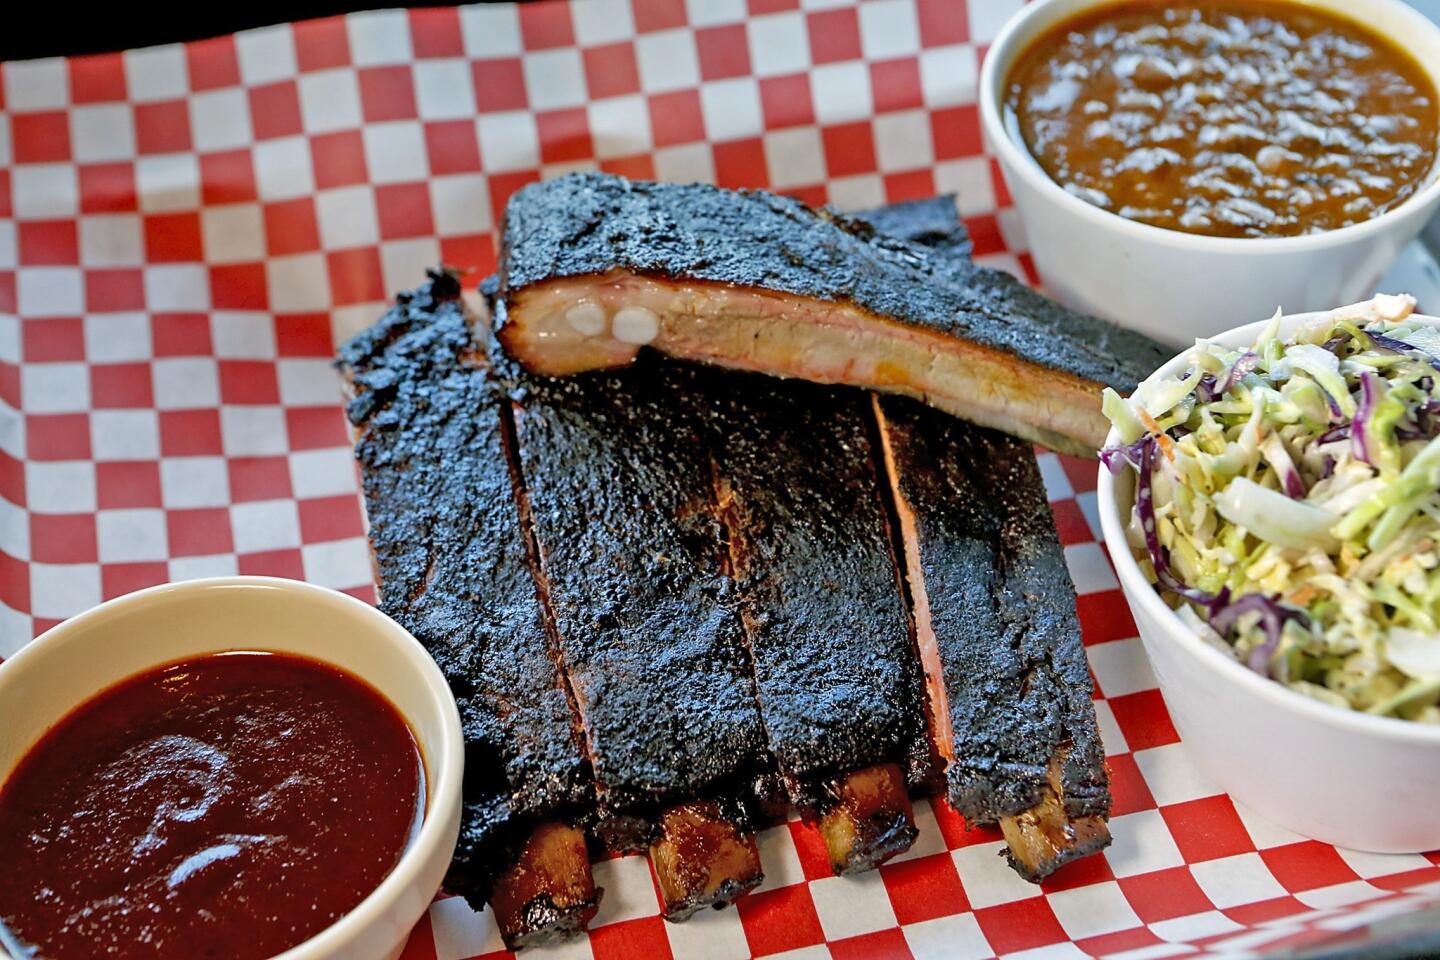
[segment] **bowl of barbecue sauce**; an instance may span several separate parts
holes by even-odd
[[[457,838],[463,747],[456,703],[439,671],[417,642],[377,610],[351,597],[294,581],[241,577],[169,585],[119,598],[57,626],[0,667],[0,945],[21,957],[67,958],[394,958],[439,886]]]
[[[1043,281],[1060,299],[1176,344],[1221,331],[1230,316],[1265,313],[1279,306],[1307,310],[1363,299],[1440,204],[1436,164],[1440,141],[1440,28],[1399,0],[1038,0],[1010,21],[988,53],[982,76],[981,111]]]

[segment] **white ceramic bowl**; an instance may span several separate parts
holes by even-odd
[[[1134,501],[1134,471],[1114,477],[1101,466],[1097,497],[1103,536],[1175,726],[1195,762],[1233,798],[1296,833],[1341,846],[1377,852],[1419,852],[1440,849],[1440,819],[1435,816],[1436,797],[1440,797],[1440,728],[1350,711],[1315,701],[1261,676],[1200,640],[1162,600],[1146,579],[1127,544],[1124,529]],[[1211,339],[1232,348],[1251,344],[1264,326],[1263,321],[1225,332]],[[1180,373],[1187,367],[1188,350],[1159,369],[1150,380]],[[1282,329],[1288,333],[1314,313],[1287,316]],[[1112,430],[1107,446],[1120,440]]]
[[[1021,218],[1034,262],[1049,292],[1070,305],[1179,346],[1221,330],[1229,318],[1276,309],[1317,310],[1366,298],[1405,246],[1412,241],[1440,204],[1440,181],[1432,170],[1430,183],[1403,203],[1372,220],[1320,234],[1286,238],[1222,238],[1192,235],[1128,220],[1074,197],[1055,183],[1005,127],[1003,105],[1004,83],[1011,66],[1030,41],[1062,20],[1116,0],[1035,0],[1006,24],[985,57],[980,86],[981,120]],[[1300,5],[1332,11],[1361,22],[1412,53],[1440,89],[1440,28],[1400,0],[1292,0]]]
[[[234,649],[286,652],[334,664],[367,682],[391,701],[408,722],[420,745],[426,768],[426,809],[421,831],[390,874],[355,909],[324,931],[281,955],[284,960],[389,960],[397,955],[441,884],[458,836],[464,751],[457,706],[440,670],[416,640],[377,609],[347,595],[297,581],[258,577],[229,577],[158,586],[115,599],[52,628],[0,666],[0,783],[39,736],[76,706],[119,681],[158,666],[200,655]]]

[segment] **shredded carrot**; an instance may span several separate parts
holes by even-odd
[[[1156,438],[1161,451],[1172,464],[1175,462],[1174,441],[1167,435],[1161,432]]]
[[[1306,584],[1290,594],[1288,598],[1291,602],[1301,606],[1307,605],[1312,600],[1322,592],[1312,585]]]
[[[1161,451],[1171,463],[1175,462],[1174,444],[1172,439],[1165,433],[1153,416],[1146,411],[1142,409],[1138,413],[1138,417],[1142,423],[1154,436],[1157,441]]]

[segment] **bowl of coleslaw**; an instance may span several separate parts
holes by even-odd
[[[1107,393],[1104,406],[1113,426],[1103,454],[1097,498],[1103,535],[1177,731],[1200,767],[1236,800],[1292,831],[1333,844],[1378,852],[1419,852],[1440,848],[1440,818],[1433,813],[1440,790],[1440,319],[1415,314],[1413,297],[1384,296],[1327,312],[1275,316],[1201,341],[1152,374],[1127,400]]]

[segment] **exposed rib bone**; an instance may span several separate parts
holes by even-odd
[[[912,396],[960,416],[1074,453],[1093,456],[1109,428],[1099,406],[1103,386],[1129,392],[1173,353],[1144,336],[1064,308],[1001,272],[977,266],[961,255],[964,244],[941,242],[935,249],[876,233],[872,225],[764,192],[724,190],[705,185],[640,182],[603,174],[574,174],[531,185],[511,196],[505,215],[499,282],[502,321],[498,333],[508,352],[534,372],[554,376],[630,364],[643,344],[677,357],[780,376],[859,386]],[[601,333],[586,335],[565,319],[580,302],[600,305],[612,322]],[[936,239],[935,222],[881,215],[885,229],[918,227],[917,239]]]
[[[1064,755],[1058,755],[1051,763],[1049,783],[1042,800],[1029,810],[1016,816],[1005,817],[1000,820],[1000,826],[1007,842],[1007,859],[1024,878],[1037,883],[1067,863],[1108,846],[1111,838],[1105,819],[1097,816],[1071,817],[1066,814],[1061,773]]]
[[[661,816],[661,836],[650,846],[650,854],[664,903],[664,918],[671,921],[684,920],[703,907],[722,907],[762,882],[763,874],[753,833],[746,832],[714,802],[698,801],[673,807]]]
[[[517,861],[496,880],[490,901],[506,946],[513,949],[567,937],[584,930],[597,911],[601,893],[594,886],[584,834],[578,828],[558,822],[548,822],[537,826],[525,844]]]
[[[832,868],[837,875],[852,874],[872,869],[890,857],[910,848],[918,834],[903,774],[898,764],[880,764],[853,772],[832,785],[834,803],[821,815],[819,827],[824,839]]]

